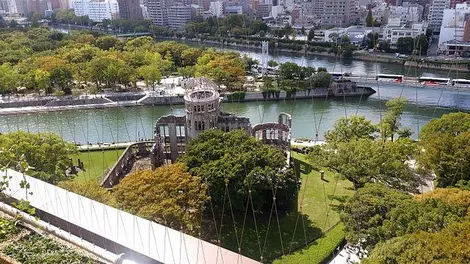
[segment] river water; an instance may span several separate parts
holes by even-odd
[[[329,72],[350,72],[356,75],[366,76],[374,78],[377,73],[388,74],[400,74],[408,76],[426,76],[431,77],[456,78],[461,78],[470,79],[470,73],[459,72],[446,70],[446,71],[435,69],[417,68],[396,64],[346,59],[340,60],[330,56],[314,55],[302,56],[301,54],[292,52],[279,52],[271,50],[269,57],[269,60],[273,60],[279,63],[288,62],[293,62],[303,66],[309,66],[317,68],[322,67],[327,68]],[[261,48],[242,48],[230,47],[219,45],[214,45],[210,45],[221,50],[236,51],[256,59],[261,62],[262,60]],[[200,46],[200,44],[192,42],[189,45]]]
[[[420,128],[432,119],[454,111],[470,111],[470,92],[438,89],[429,87],[421,88],[392,84],[369,85],[378,92],[369,98],[326,99],[236,103],[226,103],[222,105],[223,111],[243,116],[249,117],[252,124],[263,122],[276,122],[278,114],[284,111],[293,115],[293,137],[297,138],[302,137],[323,139],[324,134],[338,118],[357,114],[365,116],[378,123],[384,111],[384,104],[387,100],[401,96],[405,97],[409,102],[402,117],[402,124],[411,128],[414,132],[413,138],[417,138]],[[183,115],[182,106],[146,106],[107,109],[73,110],[60,112],[36,113],[0,117],[0,132],[23,130],[32,132],[45,131],[55,132],[67,140],[83,143],[134,141],[143,138],[152,138],[154,124],[159,117],[172,113]],[[408,72],[418,73],[417,69],[406,69],[397,65],[359,61],[346,61],[340,62],[328,57],[311,56],[307,57],[285,54],[270,57],[280,62],[290,61],[303,65],[309,65],[315,67],[325,67],[330,71],[352,72],[356,74],[374,76],[375,72],[401,74]],[[421,75],[445,77],[456,73],[428,70],[421,70]],[[261,56],[258,51],[245,51],[241,52],[260,60]],[[466,78],[460,73],[459,78]]]
[[[334,121],[341,117],[355,115],[363,115],[374,122],[378,122],[383,114],[386,100],[397,97],[401,95],[407,98],[409,102],[402,117],[402,124],[408,126],[415,132],[414,137],[416,138],[421,127],[432,119],[454,111],[465,111],[470,110],[470,93],[457,91],[428,88],[418,88],[396,85],[380,85],[380,87],[373,87],[379,92],[368,98],[322,99],[314,99],[286,101],[253,102],[239,103],[222,103],[223,111],[251,118],[251,124],[262,122],[275,122],[279,113],[284,112],[292,114],[293,118],[293,137],[302,137],[315,138],[318,133],[318,139],[323,139],[323,134],[332,127]],[[32,132],[45,131],[55,132],[68,140],[84,143],[133,141],[142,138],[152,138],[154,122],[160,117],[172,113],[179,115],[184,114],[183,105],[171,106],[150,106],[64,111],[60,112],[36,113],[0,117],[0,132],[23,130]]]

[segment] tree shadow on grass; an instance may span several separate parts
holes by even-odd
[[[285,254],[288,254],[311,243],[313,241],[322,236],[322,232],[320,228],[314,225],[307,215],[296,212],[291,212],[283,214],[279,214],[279,221],[278,221],[274,210],[270,218],[270,212],[265,212],[265,214],[256,216],[256,226],[251,212],[246,218],[244,230],[243,225],[244,216],[236,217],[236,231],[231,217],[227,217],[222,230],[222,234],[221,238],[223,247],[227,248],[238,253],[238,245],[240,242],[241,254],[259,261],[270,263],[275,259]],[[238,234],[238,243],[237,236],[234,234]]]
[[[299,179],[301,173],[305,174],[309,174],[313,169],[312,165],[298,159],[294,159],[294,170],[296,174],[296,175]]]

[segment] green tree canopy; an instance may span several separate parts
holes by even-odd
[[[398,191],[379,184],[368,184],[363,188],[359,189],[354,196],[347,201],[341,208],[343,211],[341,218],[345,224],[347,234],[347,238],[350,243],[357,244],[370,252],[377,243],[386,241],[392,238],[414,233],[419,231],[434,232],[438,232],[454,222],[459,222],[466,221],[469,212],[470,200],[470,191],[454,190],[448,191],[439,189],[433,192],[415,197],[403,192]]]
[[[470,114],[466,113],[452,113],[441,116],[443,117],[433,120],[424,126],[420,135],[420,145],[423,149],[418,157],[418,162],[424,169],[432,171],[436,174],[437,186],[444,187],[456,185],[459,181],[465,185],[470,181],[470,148],[469,141],[470,143]]]
[[[201,227],[201,214],[203,213],[205,205],[209,198],[207,194],[207,188],[199,177],[190,175],[186,170],[185,164],[177,163],[157,168],[155,171],[147,170],[135,172],[125,177],[118,185],[114,187],[114,193],[119,207],[129,212],[157,222],[178,230],[182,227],[184,231],[192,234],[197,234]]]
[[[372,11],[369,7],[368,13],[366,19],[366,26],[369,27],[373,27],[374,25],[374,21],[372,13]]]
[[[179,160],[186,163],[192,175],[200,176],[208,185],[212,203],[216,209],[221,210],[225,202],[229,207],[225,191],[229,191],[233,208],[239,212],[244,212],[250,189],[255,210],[259,210],[272,204],[273,191],[275,191],[278,205],[290,203],[297,195],[297,181],[292,172],[284,169],[286,165],[286,158],[283,152],[250,136],[242,130],[225,133],[220,130],[211,130],[203,133],[189,142],[185,153]]]
[[[66,170],[70,164],[70,158],[76,151],[76,147],[72,144],[65,141],[57,135],[50,133],[29,133],[21,131],[4,134],[0,134],[0,164],[4,165],[11,168],[16,165],[20,161],[26,162],[30,167],[27,173],[29,175],[50,183],[55,184],[62,180],[67,180]]]
[[[373,124],[363,116],[352,116],[348,118],[344,117],[339,119],[335,122],[333,129],[326,132],[325,137],[327,143],[336,144],[342,142],[349,142],[354,139],[358,139],[362,138],[369,139],[374,139],[374,133],[378,132],[377,126]]]
[[[386,140],[389,139],[393,142],[395,134],[403,135],[408,138],[410,135],[409,129],[404,128],[403,130],[400,129],[401,125],[400,120],[404,109],[406,105],[406,99],[402,97],[398,97],[388,101],[386,103],[387,110],[384,115],[379,126],[382,139]]]
[[[368,258],[362,260],[362,263],[367,264],[406,263],[461,263],[459,264],[469,263],[470,259],[470,247],[468,246],[470,242],[470,221],[460,223],[455,223],[450,225],[441,231],[436,233],[421,231],[395,238],[379,244],[370,254]]]
[[[310,159],[319,166],[324,166],[337,172],[352,182],[356,188],[362,188],[366,183],[373,182],[378,182],[390,187],[411,191],[415,191],[418,183],[414,176],[412,171],[406,162],[415,151],[415,147],[413,143],[410,139],[401,139],[394,142],[389,141],[385,142],[371,140],[371,139],[360,138],[351,140],[348,142],[341,142],[334,144],[328,144],[322,147],[318,146],[310,153]]]

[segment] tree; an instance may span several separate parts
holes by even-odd
[[[148,170],[138,171],[127,176],[114,188],[114,193],[119,207],[131,213],[151,220],[179,230],[183,227],[183,231],[193,234],[197,234],[201,227],[201,216],[204,210],[205,204],[209,198],[207,194],[207,187],[198,176],[193,176],[187,172],[184,164],[179,163],[158,167],[155,171]]]
[[[133,52],[136,51],[148,51],[151,47],[153,43],[153,41],[152,37],[146,36],[144,37],[139,37],[132,39],[128,40],[124,46],[124,50]]]
[[[101,187],[99,181],[93,178],[85,178],[87,179],[76,180],[72,180],[62,181],[58,183],[58,187],[62,188],[75,193],[86,197],[98,202],[103,203],[110,206],[116,207],[116,202],[115,198],[112,193],[108,190]]]
[[[73,74],[69,68],[67,67],[57,67],[52,70],[49,77],[50,81],[50,82],[52,86],[58,88],[62,91],[67,95],[71,95],[71,88],[73,76]]]
[[[30,167],[26,174],[56,185],[59,181],[68,179],[66,171],[70,164],[71,155],[76,154],[76,147],[72,144],[65,141],[57,135],[49,133],[40,133],[34,134],[21,131],[4,134],[0,134],[0,163],[14,169],[17,160],[23,159]]]
[[[45,92],[45,94],[49,94],[52,93],[51,85],[50,80],[50,74],[47,72],[40,69],[37,69],[34,73],[34,83],[36,87],[37,90],[41,91],[41,90]]]
[[[313,28],[312,27],[309,31],[307,39],[309,40],[307,41],[313,41],[315,36],[315,32]]]
[[[219,211],[224,207],[224,203],[229,203],[226,198],[229,191],[231,205],[236,212],[244,212],[250,192],[255,212],[263,209],[269,210],[273,201],[273,190],[277,196],[276,201],[278,208],[283,208],[295,200],[297,192],[297,181],[295,175],[289,170],[285,170],[286,158],[283,152],[256,139],[241,130],[225,133],[220,130],[210,130],[201,134],[196,138],[191,140],[186,149],[186,153],[179,159],[188,166],[191,175],[201,177],[208,186],[212,203],[215,209]]]
[[[95,40],[95,46],[99,47],[102,50],[109,50],[116,47],[120,44],[119,40],[115,37],[111,36],[103,36],[96,39]]]
[[[354,45],[347,45],[342,48],[342,54],[343,58],[349,58],[349,59],[353,57],[354,53],[354,52],[356,49]]]
[[[211,49],[203,53],[203,55],[199,57],[195,66],[195,77],[207,77],[213,79],[216,83],[225,85],[228,89],[235,90],[241,89],[243,84],[243,79],[245,75],[245,66],[238,53],[222,53]]]
[[[379,35],[378,33],[368,33],[367,36],[367,38],[364,38],[365,42],[365,46],[366,45],[368,49],[372,49],[376,47],[377,43],[378,43]]]
[[[470,200],[470,191],[454,191],[451,193],[438,191],[436,195],[431,194],[414,198],[410,195],[376,184],[368,184],[363,188],[359,189],[357,193],[342,206],[343,211],[341,217],[345,224],[347,234],[347,238],[350,243],[357,244],[370,252],[377,243],[386,241],[390,239],[420,231],[434,232],[438,232],[452,223],[464,221],[469,210]],[[461,195],[462,198],[458,198],[456,194]],[[459,201],[456,203],[451,203],[454,201]]]
[[[333,129],[326,132],[325,137],[327,143],[335,145],[342,142],[345,143],[355,140],[363,138],[364,139],[374,139],[374,133],[378,132],[377,126],[373,124],[363,116],[352,116],[348,118],[344,117],[337,120],[334,125]]]
[[[412,199],[411,195],[387,187],[380,184],[373,184],[369,183],[355,193],[342,207],[341,220],[345,223],[346,237],[349,243],[359,246],[368,251],[381,240],[379,229],[387,218],[388,213],[402,203]]]
[[[366,183],[373,182],[378,182],[387,186],[398,189],[416,192],[417,182],[409,166],[406,162],[416,149],[413,143],[410,139],[401,139],[394,142],[389,141],[385,142],[362,138],[358,138],[347,142],[341,142],[334,145],[328,143],[325,147],[320,147],[311,153],[310,158],[314,163],[328,168],[337,172],[353,183],[356,189],[363,187]]]
[[[315,87],[324,88],[329,87],[330,84],[332,80],[332,75],[325,71],[320,67],[319,69],[318,67],[317,73],[311,77],[312,79],[312,85]]]
[[[416,46],[416,52],[420,55],[426,55],[428,50],[429,45],[429,41],[427,36],[425,34],[421,34],[415,38]]]
[[[383,140],[389,139],[392,141],[394,140],[394,136],[396,133],[403,134],[400,131],[401,124],[400,122],[403,111],[406,105],[406,99],[402,97],[398,97],[391,100],[387,101],[386,105],[387,109],[379,125],[381,136]]]
[[[155,85],[161,81],[162,77],[162,75],[157,65],[151,64],[150,65],[146,65],[139,68],[138,71],[139,76],[143,79],[147,87],[151,86],[153,90],[155,89]]]
[[[365,264],[408,263],[468,263],[470,256],[470,247],[467,246],[470,242],[470,221],[460,223],[455,223],[450,225],[441,231],[436,233],[422,231],[395,238],[379,244],[370,254],[368,258],[362,260],[361,262]]]
[[[369,27],[373,27],[374,25],[374,21],[372,13],[372,11],[369,7],[368,13],[366,19],[366,26]]]
[[[12,65],[8,63],[3,63],[5,64],[0,65],[0,94],[4,95],[12,92],[15,91],[19,84],[19,75],[16,70],[12,67]]]
[[[178,68],[178,74],[184,78],[189,78],[194,77],[195,73],[195,67],[193,66],[188,66],[184,67]]]
[[[295,31],[290,24],[288,24],[284,26],[283,31],[285,37],[287,38]]]
[[[300,66],[295,63],[289,62],[285,62],[280,65],[279,71],[279,75],[281,79],[286,80],[293,80],[299,77],[298,76],[298,75],[301,69]]]
[[[437,186],[441,187],[454,186],[460,181],[465,186],[470,180],[470,174],[467,172],[470,171],[470,147],[468,143],[470,140],[470,114],[464,113],[452,113],[441,116],[443,117],[433,120],[424,126],[420,135],[420,146],[423,149],[418,157],[418,163],[426,170],[434,172],[436,175]]]
[[[181,55],[182,65],[183,66],[194,66],[197,62],[198,57],[201,56],[202,52],[200,49],[194,48],[190,48],[184,50]]]
[[[379,44],[378,49],[385,52],[390,52],[391,47],[390,46],[390,42],[384,40],[380,40],[382,41],[379,41]]]
[[[279,64],[274,60],[269,60],[268,62],[268,66],[271,67],[277,67]]]
[[[396,45],[397,47],[397,51],[401,53],[411,54],[414,49],[414,39],[410,37],[400,37],[402,38],[398,38]]]

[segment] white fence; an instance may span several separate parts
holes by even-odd
[[[7,176],[9,182],[9,186],[5,194],[17,200],[27,200],[36,209],[59,218],[69,225],[74,225],[95,235],[113,242],[131,250],[137,254],[143,255],[159,263],[201,264],[206,263],[242,263],[249,264],[258,262],[212,244],[164,226],[114,208],[68,191],[12,170],[0,171],[0,177]],[[24,180],[31,186],[28,190],[21,188],[20,183]],[[132,260],[132,253],[125,258]],[[112,247],[105,249],[113,251]],[[122,252],[113,252],[117,254]],[[93,243],[96,241],[88,241]]]

